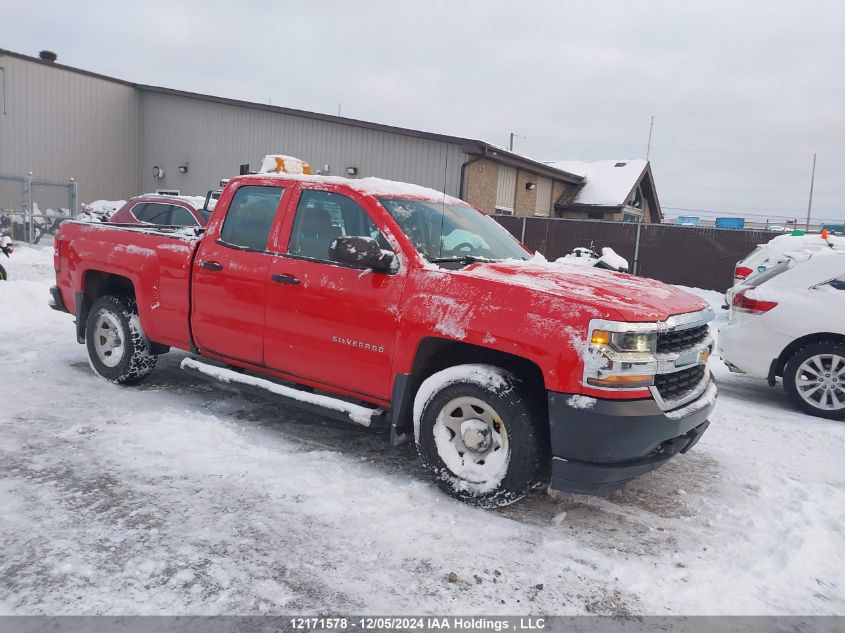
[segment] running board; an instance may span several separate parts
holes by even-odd
[[[182,370],[200,377],[238,386],[242,390],[264,397],[272,396],[276,400],[280,400],[286,405],[302,409],[319,415],[368,427],[387,426],[387,412],[381,408],[372,408],[352,403],[330,396],[317,394],[284,385],[265,379],[198,361],[191,358],[184,358],[180,366]]]

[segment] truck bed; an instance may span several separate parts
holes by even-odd
[[[190,349],[189,319],[191,264],[200,237],[192,229],[68,221],[61,226],[56,242],[57,285],[65,306],[70,313],[78,314],[81,302],[90,301],[91,290],[104,285],[120,283],[122,277],[133,284],[142,327],[149,338],[157,343],[182,349]]]

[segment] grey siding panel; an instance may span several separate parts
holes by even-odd
[[[71,72],[18,58],[0,54],[0,82],[5,73],[6,115],[0,110],[0,174],[23,175],[31,171],[35,178],[66,182],[71,176],[78,181],[79,201],[84,202],[99,199],[122,199],[134,194],[140,189],[140,125],[138,92],[134,87],[98,78]],[[18,200],[6,200],[4,195],[0,207],[18,205]],[[40,202],[39,207],[52,206],[52,202]]]
[[[143,142],[141,173],[144,190],[153,191],[157,188],[179,189],[184,194],[203,194],[210,188],[216,187],[220,179],[237,175],[239,164],[248,162],[254,170],[264,155],[274,153],[294,155],[309,162],[316,171],[330,165],[329,175],[345,176],[347,167],[358,167],[358,177],[373,176],[409,182],[443,190],[445,174],[446,193],[458,196],[460,166],[466,158],[457,143],[411,137],[383,131],[301,117],[140,89],[140,113]],[[165,169],[165,178],[157,181],[151,176],[154,164]],[[182,175],[176,169],[185,161],[190,161],[189,173]]]

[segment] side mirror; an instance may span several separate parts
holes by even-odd
[[[334,240],[329,246],[329,257],[331,261],[349,265],[365,269],[369,268],[375,272],[389,272],[394,259],[394,254],[388,251],[382,250],[374,238],[362,236],[344,236]]]

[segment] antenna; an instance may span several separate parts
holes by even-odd
[[[651,118],[649,131],[646,160],[648,161],[649,159],[651,142],[652,138],[652,134],[654,122],[654,115],[652,115]]]
[[[809,198],[806,223],[805,230],[809,232],[811,217],[812,202],[813,198],[814,180],[816,164],[816,153],[814,153],[813,158],[813,163],[812,167],[810,189],[809,194]]]

